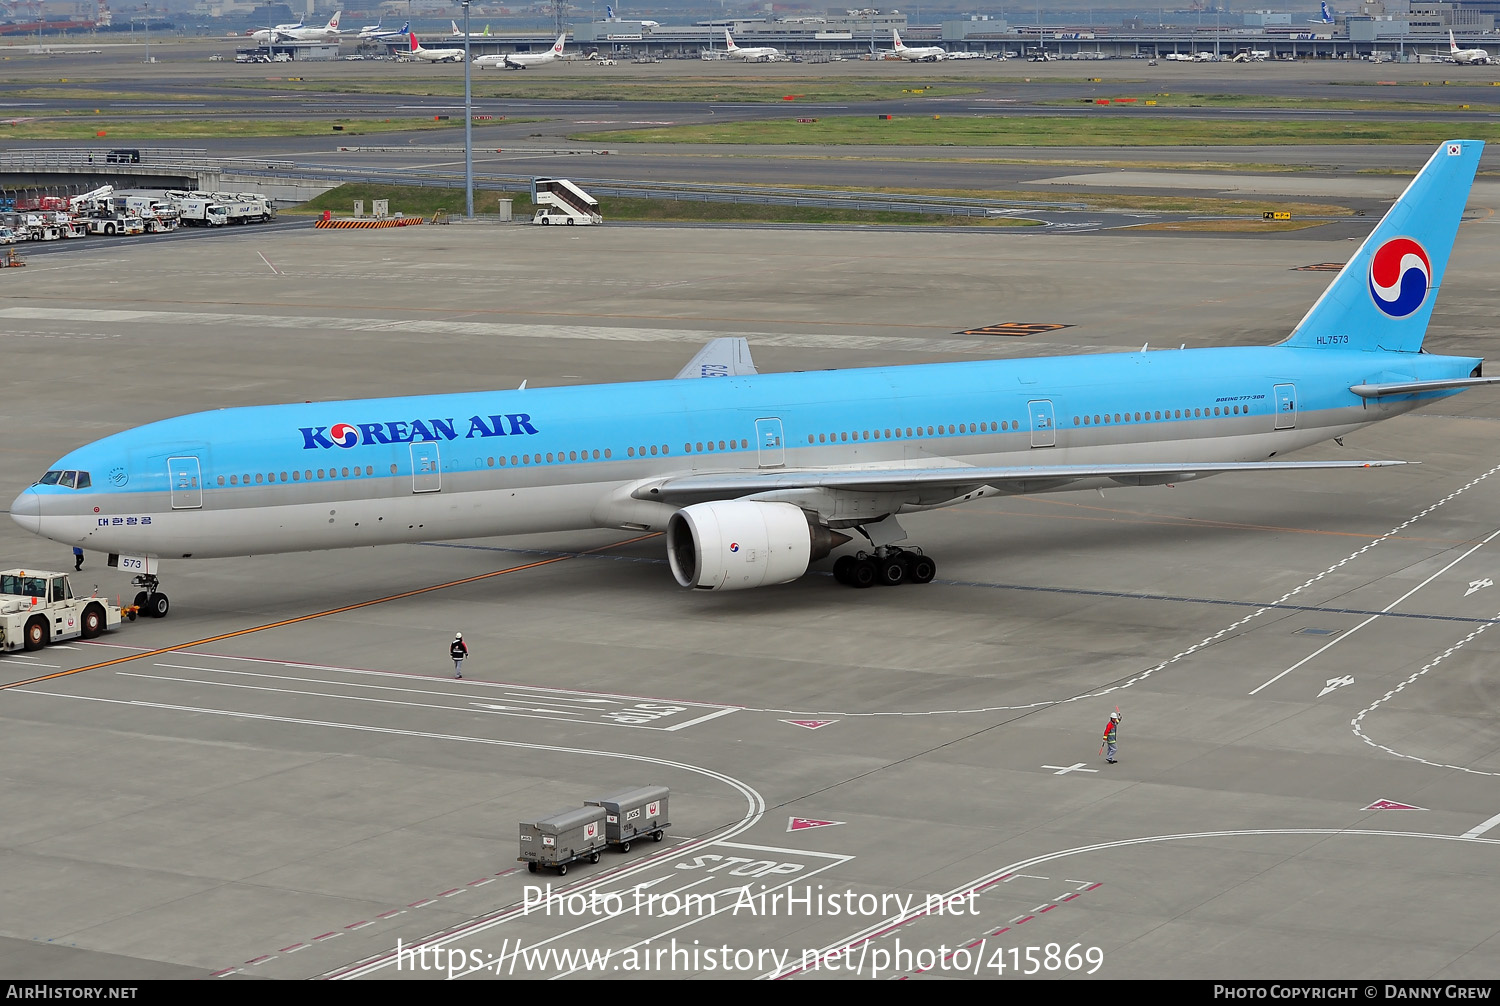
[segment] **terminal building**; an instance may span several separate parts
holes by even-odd
[[[570,26],[565,60],[591,55],[644,59],[725,58],[725,30],[743,47],[775,47],[784,59],[804,60],[892,58],[892,31],[899,31],[907,45],[942,45],[950,54],[1066,59],[1157,58],[1190,53],[1225,59],[1249,52],[1272,59],[1334,59],[1367,58],[1430,61],[1446,58],[1448,30],[1455,33],[1460,47],[1483,46],[1500,12],[1500,0],[1478,0],[1474,3],[1422,2],[1415,0],[1369,0],[1327,24],[1284,12],[1264,10],[1176,25],[1149,25],[1139,17],[1109,28],[1062,24],[1013,24],[1001,18],[976,15],[929,25],[911,23],[904,12],[835,8],[818,15],[710,19],[687,25],[669,25],[625,18],[586,21]],[[472,56],[546,51],[556,37],[546,30],[469,35]],[[287,60],[330,59],[340,56],[338,43],[290,42],[241,50],[241,56]],[[390,37],[378,43],[344,38],[344,54],[399,54],[404,41]],[[428,46],[462,47],[462,35],[423,40]]]

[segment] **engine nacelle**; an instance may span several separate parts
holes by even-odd
[[[811,522],[804,510],[790,503],[743,501],[715,501],[686,507],[671,515],[667,530],[667,551],[673,574],[681,586],[710,590],[739,590],[792,581],[804,575],[811,561],[824,557],[836,546],[850,540],[848,536]]]

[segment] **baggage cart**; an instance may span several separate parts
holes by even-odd
[[[594,805],[558,811],[533,821],[522,822],[519,827],[520,851],[518,861],[524,862],[533,874],[543,867],[556,869],[560,877],[568,873],[568,864],[587,858],[593,864],[600,860],[600,850],[606,847],[605,830],[605,810]]]
[[[605,811],[605,837],[607,842],[625,852],[630,850],[632,842],[643,840],[648,836],[655,841],[661,841],[670,823],[667,819],[668,811],[669,788],[664,786],[646,786],[627,790],[594,800],[585,801],[585,805],[600,807]]]

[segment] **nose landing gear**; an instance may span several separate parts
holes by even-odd
[[[158,591],[159,581],[157,576],[150,574],[143,574],[133,577],[131,584],[143,588],[135,597],[134,604],[139,608],[142,615],[158,618],[165,617],[169,610],[169,601],[167,595]]]

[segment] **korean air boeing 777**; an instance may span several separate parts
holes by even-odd
[[[714,340],[671,381],[223,409],[156,422],[102,439],[65,456],[12,503],[11,515],[24,529],[63,543],[111,553],[111,563],[137,573],[138,602],[158,617],[169,607],[158,578],[158,560],[206,558],[590,528],[666,531],[666,553],[679,584],[706,590],[742,589],[792,581],[834,548],[861,534],[869,549],[834,564],[838,579],[857,586],[931,581],[936,565],[919,550],[906,548],[897,516],[996,495],[1183,482],[1224,472],[1375,467],[1399,461],[1287,461],[1284,456],[1498,378],[1480,377],[1482,359],[1424,354],[1420,349],[1484,144],[1461,139],[1441,146],[1287,339],[1274,346],[1162,351],[757,375],[743,339]]]

